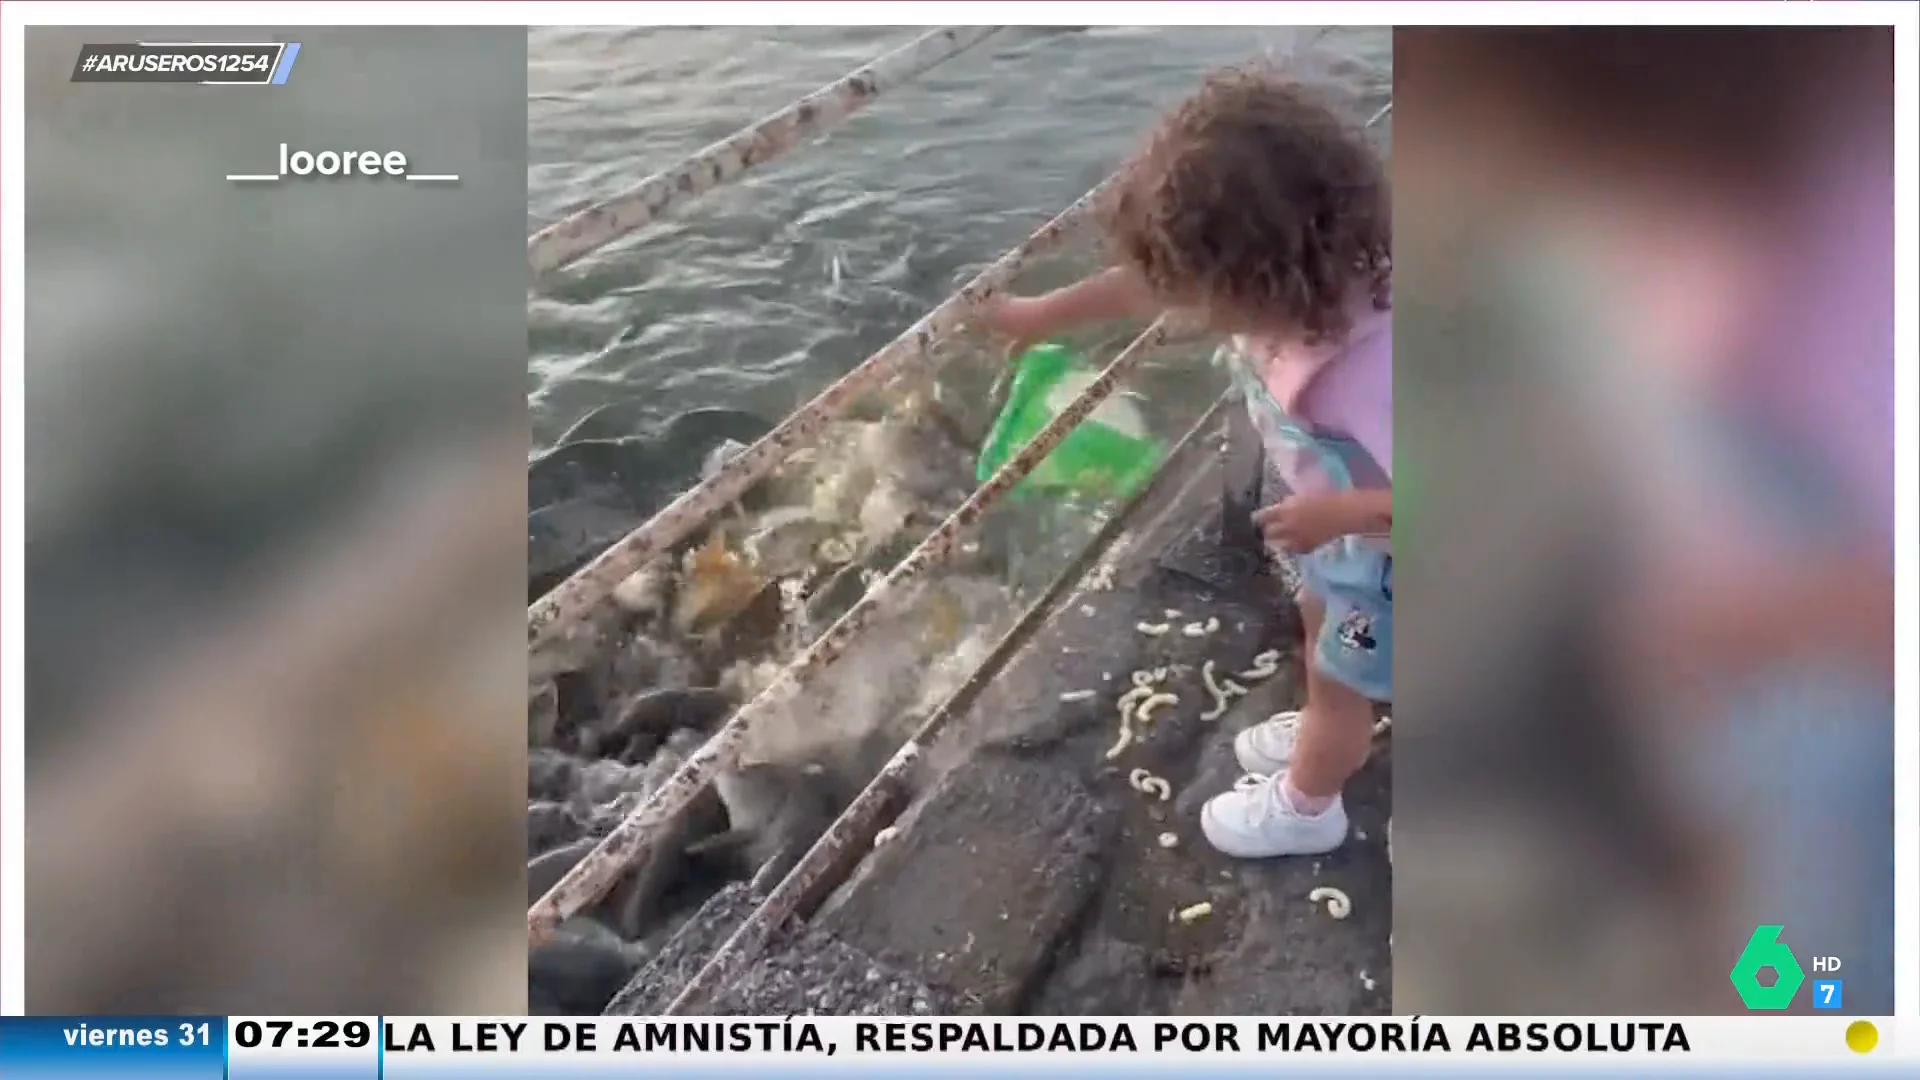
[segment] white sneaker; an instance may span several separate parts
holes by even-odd
[[[1266,721],[1241,731],[1234,740],[1235,756],[1240,766],[1248,773],[1264,776],[1278,775],[1286,770],[1296,745],[1301,715],[1298,710],[1277,713]]]
[[[1279,794],[1280,776],[1251,775],[1240,778],[1234,789],[1213,798],[1204,805],[1201,816],[1202,831],[1210,843],[1224,854],[1238,858],[1266,858],[1289,855],[1317,855],[1333,851],[1344,842],[1349,826],[1342,800],[1337,796],[1325,811],[1309,817],[1293,810]]]

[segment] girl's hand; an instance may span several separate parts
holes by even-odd
[[[1348,491],[1291,495],[1277,503],[1256,512],[1253,517],[1269,543],[1295,554],[1306,554],[1339,537],[1368,531],[1368,523]]]
[[[1009,342],[1005,355],[1011,360],[1021,355],[1035,342],[1049,335],[1051,330],[1047,301],[1045,297],[1008,297],[997,301],[987,307],[984,314],[985,323],[992,334]]]

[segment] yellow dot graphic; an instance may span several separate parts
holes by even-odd
[[[1845,1036],[1846,1042],[1850,1049],[1859,1054],[1867,1054],[1876,1048],[1878,1041],[1877,1027],[1869,1021],[1861,1020],[1848,1025]]]

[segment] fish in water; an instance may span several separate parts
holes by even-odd
[[[756,524],[756,528],[743,544],[744,551],[759,571],[767,577],[784,577],[800,573],[812,567],[820,544],[834,534],[834,524],[816,517],[810,507],[784,507],[765,514]]]
[[[733,439],[726,439],[711,449],[703,460],[700,474],[702,480],[710,480],[721,472],[726,465],[749,448],[747,444]]]
[[[650,561],[621,581],[612,591],[612,599],[621,610],[629,614],[649,618],[663,614],[667,609],[671,596],[673,581],[671,562],[662,558]]]
[[[675,628],[683,634],[694,634],[715,628],[747,608],[766,586],[766,580],[750,563],[728,547],[723,533],[716,529],[704,544],[688,553],[683,562],[682,582],[674,614]]]

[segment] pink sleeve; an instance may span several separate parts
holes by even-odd
[[[1389,483],[1392,475],[1392,335],[1388,328],[1355,342],[1350,351],[1322,373],[1312,389],[1307,411],[1314,423],[1353,438],[1367,452]]]
[[[1390,483],[1393,473],[1393,436],[1391,376],[1390,364],[1378,394],[1379,407],[1363,410],[1356,415],[1352,433],[1354,438],[1370,455]]]

